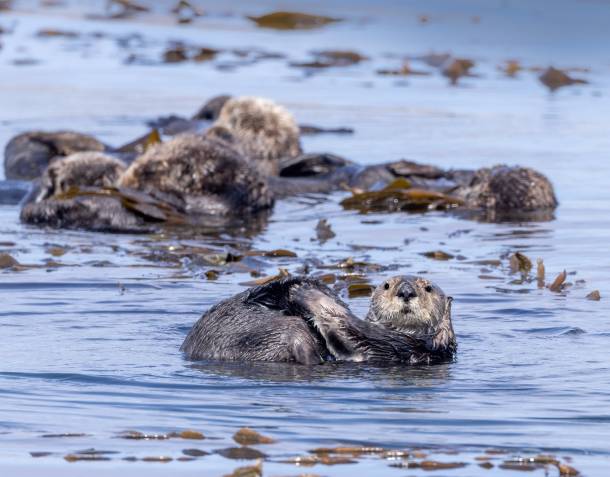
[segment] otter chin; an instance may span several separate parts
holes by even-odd
[[[343,301],[329,288],[317,280],[305,277],[289,277],[247,290],[214,306],[200,318],[190,331],[181,348],[189,359],[212,359],[254,361],[283,361],[313,364],[329,361],[341,361],[414,364],[443,362],[453,359],[457,346],[451,320],[451,298],[446,296],[438,286],[423,278],[412,276],[398,276],[387,280],[376,289],[372,298],[370,310],[365,320],[357,318]]]

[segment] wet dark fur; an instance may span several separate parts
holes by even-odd
[[[296,362],[304,364],[315,364],[323,362],[328,353],[321,339],[319,339],[302,317],[291,314],[291,305],[288,299],[288,293],[291,287],[299,282],[289,278],[247,290],[219,303],[208,310],[195,324],[182,344],[181,349],[189,359],[197,360],[208,359],[250,361],[267,361]]]
[[[340,360],[388,363],[432,363],[451,359],[455,351],[455,337],[451,328],[451,336],[443,336],[443,342],[427,336],[420,339],[385,325],[356,318],[345,304],[327,287],[316,280],[299,277],[290,277],[253,288],[221,302],[206,312],[192,328],[181,347],[188,358],[197,360],[208,359],[251,361],[285,361],[306,364],[319,363],[325,360]],[[450,307],[445,310],[444,323],[450,323]]]
[[[91,136],[71,131],[46,132],[42,131],[31,131],[14,136],[6,145],[4,155],[5,178],[9,179],[30,180],[40,177],[44,171],[54,158],[67,156],[76,152],[91,151],[105,151],[108,147]]]
[[[358,166],[343,160],[328,160],[328,154],[306,154],[281,163],[280,176],[269,181],[277,198],[304,193],[326,193],[336,190],[351,188],[367,190],[384,186],[399,177],[407,177],[414,187],[441,192],[454,196],[464,201],[464,209],[491,212],[492,218],[500,214],[545,211],[553,211],[558,204],[553,187],[548,178],[538,171],[526,167],[498,165],[491,168],[483,168],[476,170],[442,170],[432,166],[405,161],[369,166]]]

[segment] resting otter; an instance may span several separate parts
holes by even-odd
[[[118,181],[118,186],[135,189],[159,196],[158,192],[184,202],[186,214],[237,216],[244,213],[252,213],[273,207],[274,199],[267,185],[266,178],[242,158],[239,153],[224,142],[194,135],[181,135],[167,142],[152,147],[132,163]]]
[[[52,196],[66,193],[70,187],[110,187],[114,186],[119,177],[126,169],[125,163],[115,158],[99,152],[81,152],[70,155],[52,162],[47,168],[41,177],[40,192],[36,200],[38,202]]]
[[[46,132],[40,131],[31,131],[14,136],[6,145],[4,155],[5,176],[7,179],[30,180],[38,178],[54,158],[70,155],[75,152],[90,151],[102,152],[109,149],[106,145],[91,136],[71,131]]]
[[[135,214],[123,205],[129,196],[119,194],[117,190],[107,189],[114,186],[119,176],[125,171],[126,167],[122,161],[98,152],[81,152],[52,162],[44,172],[37,187],[33,189],[21,211],[20,218],[24,223],[61,228],[80,228],[95,231],[126,232],[149,232],[153,230],[143,214]],[[132,194],[130,198],[132,202],[143,199]]]
[[[500,211],[517,211],[528,212],[545,209],[555,209],[558,204],[551,182],[543,174],[530,168],[524,167],[511,167],[503,165],[498,165],[491,168],[480,168],[472,176],[450,192],[457,197],[463,199],[468,208]]]
[[[372,166],[360,166],[330,154],[307,154],[281,162],[280,178],[270,178],[270,185],[276,197],[280,198],[300,193],[329,192],[346,188],[368,190],[378,190],[398,178],[403,177],[408,179],[412,188],[440,192],[459,199],[462,203],[461,210],[485,212],[491,221],[499,215],[509,218],[513,214],[539,212],[536,218],[547,219],[552,218],[552,212],[558,205],[552,184],[547,177],[535,170],[527,167],[499,165],[475,170],[445,170],[432,166],[404,160]]]
[[[63,228],[81,228],[89,230],[119,232],[150,232],[157,223],[188,224],[202,228],[234,228],[236,218],[243,225],[257,227],[265,214],[258,214],[273,205],[273,199],[267,188],[265,179],[226,144],[196,136],[184,135],[150,149],[127,168],[118,160],[99,153],[80,153],[54,163],[44,173],[41,190],[37,195],[37,200],[26,204],[21,211],[21,220],[27,223]]]
[[[445,296],[441,289],[427,280],[411,276],[399,276],[388,280],[377,288],[372,298],[371,308],[366,320],[357,319],[345,304],[327,287],[315,280],[301,277],[286,278],[247,290],[214,306],[206,312],[192,328],[180,348],[188,358],[196,360],[209,359],[255,361],[283,361],[313,364],[328,360],[376,362],[381,363],[429,363],[452,359],[456,350],[456,343],[451,321],[451,298]]]
[[[243,156],[255,162],[261,171],[268,175],[277,175],[279,168],[279,160],[284,157],[295,157],[301,153],[299,126],[292,115],[286,109],[267,99],[254,97],[238,97],[225,100],[214,124],[205,134],[210,137],[218,138],[233,145],[241,152]]]

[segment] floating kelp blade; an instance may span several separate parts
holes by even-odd
[[[313,29],[319,28],[332,23],[342,21],[342,19],[296,12],[280,11],[257,17],[253,16],[246,17],[256,23],[258,27],[282,30]]]
[[[578,78],[574,78],[570,76],[564,71],[549,66],[539,78],[540,82],[544,84],[551,92],[553,92],[562,87],[577,84],[588,84],[588,81]]]
[[[340,202],[343,208],[350,210],[357,210],[362,213],[375,212],[419,211],[436,210],[444,210],[457,207],[464,203],[460,200],[441,193],[429,191],[421,189],[395,189],[390,187],[379,191],[371,191],[356,193]]]
[[[141,154],[147,150],[153,145],[158,144],[162,142],[161,137],[159,132],[156,128],[142,136],[118,148],[117,152],[128,153],[132,153]]]
[[[270,444],[276,442],[271,437],[265,436],[250,428],[245,427],[237,431],[233,436],[234,441],[239,444],[245,446],[249,445],[264,444]]]

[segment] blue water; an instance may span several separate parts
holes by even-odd
[[[364,444],[403,449],[423,446],[433,459],[468,462],[467,467],[433,475],[487,475],[495,472],[479,468],[474,458],[490,447],[507,451],[495,461],[542,452],[573,458],[572,465],[588,476],[606,475],[610,460],[610,293],[608,157],[610,146],[607,123],[610,63],[601,46],[610,9],[606,2],[563,2],[553,11],[519,2],[421,3],[350,4],[346,22],[318,31],[280,33],[257,30],[240,15],[273,11],[277,4],[209,4],[209,15],[189,26],[174,26],[158,5],[156,13],[118,22],[83,19],[82,12],[102,11],[98,2],[80,2],[78,7],[39,8],[36,2],[17,2],[20,11],[0,14],[0,26],[16,25],[14,33],[1,36],[0,65],[0,147],[22,130],[71,128],[89,132],[116,146],[146,132],[145,120],[168,113],[191,114],[209,97],[223,92],[269,96],[292,110],[301,123],[354,127],[355,135],[304,137],[304,149],[333,151],[365,164],[405,157],[446,167],[473,167],[503,163],[529,165],[544,171],[555,185],[561,204],[552,222],[521,224],[486,224],[438,213],[363,216],[340,209],[341,192],[328,197],[302,197],[279,202],[266,229],[252,237],[119,236],[35,229],[19,224],[17,207],[0,206],[0,248],[27,266],[23,271],[0,270],[0,468],[5,475],[115,474],[119,472],[222,475],[245,463],[210,455],[196,461],[161,464],[125,462],[123,456],[180,455],[183,448],[198,447],[209,451],[232,446],[231,434],[246,424],[276,439],[278,443],[259,447],[271,456],[264,462],[265,476],[312,472],[325,475],[429,475],[421,469],[395,469],[379,457],[363,457],[358,464],[301,468],[278,462],[320,446]],[[189,363],[177,350],[193,322],[212,304],[239,291],[251,276],[237,266],[210,282],[197,255],[205,253],[193,246],[214,251],[289,248],[298,258],[266,258],[249,263],[267,276],[283,267],[295,273],[307,258],[330,264],[351,257],[390,268],[366,273],[372,284],[397,273],[423,273],[454,297],[454,323],[460,347],[456,363],[421,368],[326,365],[311,368],[284,364]],[[330,69],[308,77],[282,60],[265,61],[229,71],[216,69],[229,55],[210,64],[126,65],[123,61],[130,52],[118,46],[115,38],[139,32],[145,40],[135,53],[156,60],[169,39],[179,38],[210,47],[258,47],[287,54],[290,60],[305,60],[312,48],[353,48],[371,56],[371,60],[353,68]],[[440,75],[402,79],[376,76],[375,69],[401,66],[395,55],[420,55],[432,49],[476,57],[478,78],[468,78],[452,89]],[[590,85],[563,89],[551,96],[529,71],[512,80],[501,75],[495,66],[514,56],[531,66],[587,67]],[[559,295],[509,274],[506,255],[517,250],[545,262],[548,282],[566,268],[572,286]],[[115,437],[127,429],[161,433],[194,428],[207,435],[206,441],[129,441]],[[41,28],[106,32],[104,39],[38,39],[33,35]],[[61,456],[90,447],[118,452],[107,462],[68,464]],[[337,235],[323,245],[314,240],[317,219],[327,217]],[[315,3],[305,10],[341,16],[346,3]],[[467,259],[443,262],[426,259],[420,253],[440,249]],[[359,315],[366,313],[368,298],[347,300]],[[16,58],[37,58],[36,66],[15,66]],[[149,254],[163,251],[177,260],[153,260]],[[503,257],[500,268],[474,263]],[[595,288],[603,295],[600,302],[584,299]],[[85,433],[80,437],[44,438],[56,433]],[[517,23],[526,32],[508,43]],[[47,458],[31,458],[31,451],[52,452]],[[416,21],[419,14],[431,16],[426,26]],[[282,8],[304,8],[303,4],[282,2]],[[567,26],[589,24],[577,34]],[[60,247],[66,254],[51,256],[52,247]],[[562,36],[548,25],[566,26]]]

